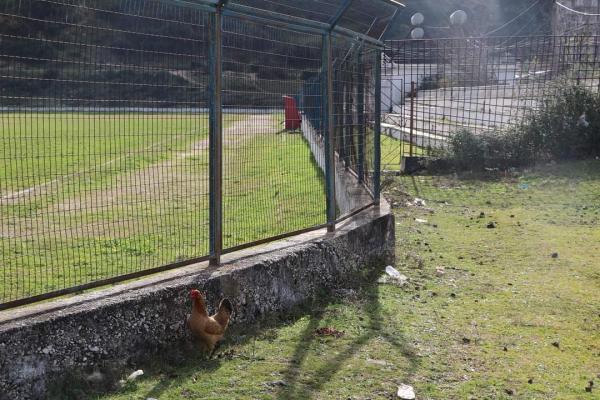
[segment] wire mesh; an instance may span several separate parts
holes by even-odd
[[[518,123],[536,109],[543,99],[554,94],[557,82],[571,82],[599,90],[600,41],[598,36],[537,36],[523,37],[450,39],[438,39],[411,41],[389,41],[385,56],[382,83],[382,108],[385,113],[383,117],[382,160],[383,169],[399,169],[402,157],[410,155],[430,155],[447,146],[447,140],[456,130],[467,129],[475,133],[493,133]],[[415,84],[415,93],[411,89],[411,83]]]
[[[334,80],[333,99],[334,139],[337,162],[338,176],[341,170],[351,173],[360,181],[366,183],[367,187],[373,190],[374,158],[373,147],[374,121],[376,117],[374,103],[375,99],[374,95],[375,91],[374,66],[379,60],[376,50],[359,42],[355,42],[342,38],[334,39],[333,70]],[[338,214],[344,211],[338,210]]]
[[[327,223],[324,142],[328,136],[324,110],[326,93],[323,35],[334,35],[334,136],[337,176],[349,175],[351,183],[370,189],[376,178],[374,156],[374,66],[381,61],[370,43],[321,31],[314,32],[263,18],[244,18],[214,10],[191,3],[162,0],[5,0],[0,6],[0,308],[126,279],[208,258],[222,250],[213,237],[222,231],[223,249],[231,250],[290,233],[322,226]],[[341,1],[311,0],[310,10],[294,2],[277,2],[277,10],[291,15],[311,11],[310,19],[330,21],[342,7]],[[375,8],[369,11],[354,10],[345,15],[344,25],[363,18],[366,24],[382,10]],[[222,152],[215,151],[214,135],[220,132],[215,117],[222,123]],[[218,55],[222,54],[220,84],[214,82]],[[235,3],[269,7],[273,2],[248,0]],[[221,95],[222,114],[218,110],[216,92]],[[222,220],[214,210],[222,206]],[[338,216],[352,210],[341,207]],[[363,198],[352,206],[366,205]],[[222,39],[221,52],[214,50]],[[215,173],[221,168],[222,180]]]
[[[1,249],[0,302],[20,299],[206,255],[208,199],[207,166],[206,63],[206,14],[197,10],[157,1],[55,0],[21,0],[1,2],[0,59],[0,194],[0,239]]]
[[[228,248],[325,223],[325,189],[322,171],[314,161],[310,148],[300,129],[285,130],[284,97],[295,97],[301,90],[304,77],[317,74],[321,66],[321,39],[319,35],[302,34],[289,29],[246,21],[232,17],[225,17],[223,23],[223,105],[225,115],[231,115],[232,121],[223,131],[224,148],[223,153],[223,213],[224,247]]]
[[[303,19],[319,23],[327,24],[332,22],[339,11],[345,8],[345,12],[341,13],[337,26],[356,33],[360,33],[374,38],[379,39],[385,30],[398,6],[384,1],[360,0],[318,0],[306,0],[302,1],[292,0],[231,0],[230,4],[237,4],[259,10],[264,10],[288,16],[299,17]]]

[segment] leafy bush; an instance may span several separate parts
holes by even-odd
[[[450,137],[449,144],[450,158],[452,158],[459,168],[463,169],[483,167],[485,160],[485,144],[483,138],[466,129],[462,129],[457,131]]]
[[[545,97],[540,105],[540,109],[522,122],[521,127],[523,137],[535,151],[536,155],[545,158],[551,158],[556,160],[585,158],[600,155],[600,95],[583,86],[568,84],[561,81],[551,91],[551,95]]]
[[[560,81],[549,92],[539,105],[539,109],[524,117],[520,123],[505,129],[486,134],[476,134],[466,129],[458,130],[451,135],[448,148],[448,156],[460,169],[476,169],[484,166],[505,167],[516,166],[533,163],[538,160],[558,160],[591,158],[600,155],[600,94],[582,86],[570,84]]]

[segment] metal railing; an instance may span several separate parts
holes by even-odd
[[[398,3],[385,0],[364,4],[365,0],[324,1],[271,1],[151,0],[5,0],[0,6],[0,310],[207,260],[218,266],[224,253],[326,226],[332,231],[339,219],[378,201],[379,191],[380,54],[386,27],[397,13]],[[302,130],[284,131],[284,96],[294,96],[303,122]],[[351,183],[363,188],[371,197],[342,206],[338,185]]]
[[[395,170],[400,168],[402,158],[411,154],[416,156],[436,154],[447,146],[447,140],[456,131],[466,129],[476,133],[493,133],[519,123],[525,117],[531,114],[546,96],[553,96],[558,82],[581,84],[595,90],[600,89],[600,40],[598,36],[578,35],[570,36],[499,37],[413,40],[409,41],[388,41],[384,56],[382,85],[393,93],[384,98],[382,161],[384,169]],[[411,83],[416,89],[411,92]]]

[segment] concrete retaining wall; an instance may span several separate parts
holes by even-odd
[[[91,371],[95,369],[120,368],[124,371],[154,355],[184,346],[189,337],[183,322],[190,309],[189,290],[196,287],[206,292],[209,304],[214,306],[224,296],[231,299],[236,309],[232,325],[251,323],[266,313],[283,312],[316,296],[324,290],[352,286],[366,270],[380,268],[394,262],[394,220],[385,201],[380,207],[368,209],[343,222],[335,233],[329,234],[324,230],[308,233],[283,241],[226,256],[220,268],[210,268],[205,264],[199,264],[108,289],[20,309],[0,313],[0,399],[45,399],[50,383],[72,371]]]

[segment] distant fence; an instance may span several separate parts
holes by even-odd
[[[382,86],[383,133],[382,146],[382,168],[393,170],[399,168],[402,157],[409,155],[428,155],[446,146],[448,137],[458,130],[467,129],[477,133],[497,131],[516,123],[536,109],[545,96],[552,96],[554,85],[561,82],[579,84],[597,91],[600,86],[600,36],[537,36],[533,37],[434,39],[403,41],[388,41],[384,56]]]
[[[377,204],[379,197],[379,163],[381,39],[398,9],[391,0],[330,2],[189,0],[5,0],[0,5],[0,310],[205,260],[217,266],[224,253],[317,228],[335,229],[336,222],[367,206]],[[295,96],[304,122],[304,134],[284,131],[283,96]],[[352,202],[353,210],[342,209],[335,199],[340,179],[367,192],[368,199]]]

